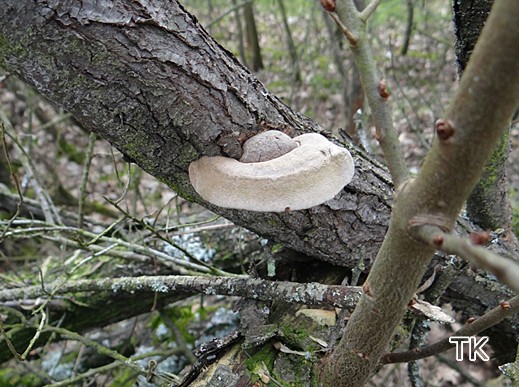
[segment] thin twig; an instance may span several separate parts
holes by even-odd
[[[49,384],[43,387],[66,387],[74,384],[88,378],[106,373],[121,366],[119,362],[112,362],[112,363],[99,367],[90,369],[83,373],[70,378],[55,383]],[[129,358],[130,361],[134,362],[151,357],[159,356],[163,358],[167,358],[180,352],[180,348],[174,348],[163,351],[161,350],[157,351],[153,351],[142,354]]]
[[[47,317],[46,313],[44,309],[41,309],[41,313],[42,317],[38,326],[35,333],[31,339],[26,349],[22,355],[21,354],[22,360],[26,360],[27,356],[32,349],[42,332],[43,328],[46,323]]]
[[[42,317],[40,323],[36,329],[35,333],[31,339],[25,351],[20,355],[17,351],[10,339],[4,328],[2,320],[0,318],[0,332],[6,343],[8,348],[16,359],[20,361],[25,361],[29,353],[32,349],[35,343],[39,337],[46,322],[47,316],[44,310],[41,311]]]
[[[210,29],[213,25],[217,23],[221,20],[226,16],[236,10],[248,4],[253,2],[255,0],[247,0],[240,3],[229,8],[217,17],[209,22],[205,27],[206,29]]]
[[[78,228],[83,228],[84,210],[84,204],[86,199],[87,193],[87,184],[89,176],[89,172],[93,156],[93,151],[97,136],[92,131],[89,136],[89,141],[85,158],[83,169],[82,179],[80,187],[78,207]]]
[[[118,245],[139,253],[149,256],[158,258],[167,263],[172,263],[179,266],[184,267],[199,273],[208,273],[223,276],[239,276],[236,274],[227,272],[210,266],[206,264],[202,265],[174,257],[162,251],[143,245],[124,241],[120,239],[104,236],[99,237],[99,235],[88,231],[70,226],[57,226],[49,225],[44,222],[32,220],[14,220],[12,225],[39,225],[35,227],[13,230],[6,232],[6,237],[24,235],[28,234],[43,233],[41,237],[46,239],[58,241],[76,246],[81,249],[88,250],[98,251],[105,248],[91,244],[87,246],[75,240],[61,236],[55,237],[46,234],[59,231],[66,233],[72,233],[78,236],[91,239],[98,238],[100,241]],[[6,222],[0,222],[0,226],[5,225]]]
[[[449,337],[454,336],[474,336],[483,331],[497,324],[506,318],[511,316],[519,311],[519,296],[516,296],[511,299],[502,303],[485,314],[472,322],[467,324],[451,335],[433,344],[420,348],[416,348],[409,351],[393,353],[388,353],[383,356],[380,361],[381,364],[397,363],[413,361],[435,355],[454,347],[455,344],[449,342]]]
[[[89,339],[74,332],[68,330],[64,328],[60,328],[51,326],[46,326],[44,330],[50,332],[56,333],[63,337],[78,341],[90,347],[93,347],[97,352],[101,354],[106,355],[123,364],[134,371],[140,374],[145,374],[145,371],[140,367],[129,359],[115,351],[95,341]]]
[[[365,22],[366,22],[369,18],[375,11],[381,2],[383,0],[372,0],[360,13],[359,18]]]
[[[4,124],[4,132],[19,149],[20,160],[25,170],[27,179],[31,182],[47,222],[51,224],[57,224],[62,223],[60,216],[48,192],[41,186],[36,173],[36,170],[31,159],[14,133],[13,125],[12,125],[4,111],[0,109],[0,118]]]
[[[7,143],[5,137],[6,131],[5,133],[5,128],[4,121],[0,119],[0,130],[2,139],[2,143],[4,151],[5,156],[9,170],[10,175],[13,180],[16,190],[18,194],[19,200],[17,203],[17,208],[13,216],[11,217],[10,222],[17,218],[20,213],[22,204],[23,204],[24,198],[21,191],[19,182],[17,177],[13,169],[12,164],[9,153],[7,149]],[[0,237],[0,243],[4,239],[5,233],[11,227],[8,224],[4,231]]]
[[[193,256],[188,250],[179,245],[175,243],[171,240],[161,235],[155,228],[144,221],[135,217],[128,212],[122,208],[115,202],[106,197],[105,196],[105,200],[107,201],[128,218],[137,223],[142,227],[147,230],[151,232],[155,237],[170,245],[178,250],[184,254],[188,259],[197,264],[205,267],[212,271],[216,274],[218,270],[209,265]]]
[[[498,280],[519,294],[519,264],[512,260],[500,256],[482,247],[477,245],[469,238],[463,238],[446,233],[436,226],[425,225],[414,228],[416,235],[425,242],[449,254],[457,255],[475,265],[494,274]],[[485,238],[485,234],[474,234],[473,238],[477,243],[481,238]]]

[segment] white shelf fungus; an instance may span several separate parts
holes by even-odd
[[[190,181],[197,193],[208,202],[220,207],[263,212],[279,212],[306,209],[323,203],[335,197],[352,179],[354,172],[353,159],[347,150],[332,143],[320,134],[311,133],[301,135],[292,139],[297,146],[283,154],[270,160],[257,162],[244,162],[220,156],[212,157],[205,156],[191,163],[189,167]],[[247,143],[259,135],[249,139]]]

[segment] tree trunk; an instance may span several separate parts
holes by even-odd
[[[292,64],[293,80],[295,85],[300,85],[302,80],[301,75],[297,50],[294,43],[287,16],[283,0],[278,0],[278,6],[280,11],[282,22],[285,32],[286,41],[288,50]]]
[[[234,11],[234,17],[236,25],[237,33],[238,48],[239,56],[240,60],[243,65],[247,66],[246,54],[245,52],[244,37],[243,32],[241,10],[238,6],[237,0],[233,0],[232,5],[236,8]]]
[[[247,45],[248,50],[249,54],[248,63],[250,63],[252,71],[256,72],[264,68],[263,64],[258,34],[255,21],[253,3],[248,3],[244,5],[244,13],[246,29]]]
[[[510,149],[509,134],[509,129],[502,136],[491,158],[485,167],[482,177],[467,200],[467,212],[471,220],[483,228],[493,230],[501,227],[511,233],[511,210],[508,192],[508,179],[506,165]],[[469,2],[453,2],[456,37],[456,53],[458,61],[458,69],[461,76],[470,58],[472,52],[492,6],[494,0],[480,0]]]
[[[60,104],[76,117],[83,127],[107,140],[141,168],[168,185],[185,198],[203,205],[236,223],[303,253],[338,265],[352,267],[361,255],[369,263],[375,256],[384,236],[390,215],[392,188],[387,172],[351,145],[345,144],[355,158],[356,176],[341,195],[323,205],[307,210],[290,213],[259,213],[218,208],[204,201],[192,188],[187,172],[189,164],[204,155],[210,156],[221,155],[237,158],[241,157],[243,141],[259,132],[275,128],[291,135],[322,131],[318,124],[292,111],[268,91],[228,52],[216,43],[176,1],[165,7],[149,5],[144,9],[136,3],[129,9],[125,1],[101,1],[74,14],[66,2],[50,1],[47,5],[13,1],[1,10],[4,65],[53,101]]]

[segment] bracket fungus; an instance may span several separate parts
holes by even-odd
[[[221,207],[263,212],[280,212],[305,209],[321,204],[335,197],[352,179],[354,172],[354,163],[349,151],[334,144],[318,133],[303,134],[292,139],[281,132],[268,131],[253,137],[244,144],[244,157],[239,160],[220,156],[212,157],[205,156],[191,163],[189,167],[190,181],[196,191],[202,198],[215,205]],[[269,147],[276,149],[271,159],[258,158],[257,154],[266,154]],[[244,162],[249,160],[248,153],[254,162]]]

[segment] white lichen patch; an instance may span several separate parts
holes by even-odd
[[[150,283],[150,287],[152,291],[162,293],[167,293],[169,290],[169,288],[164,282],[160,281],[153,281]]]

